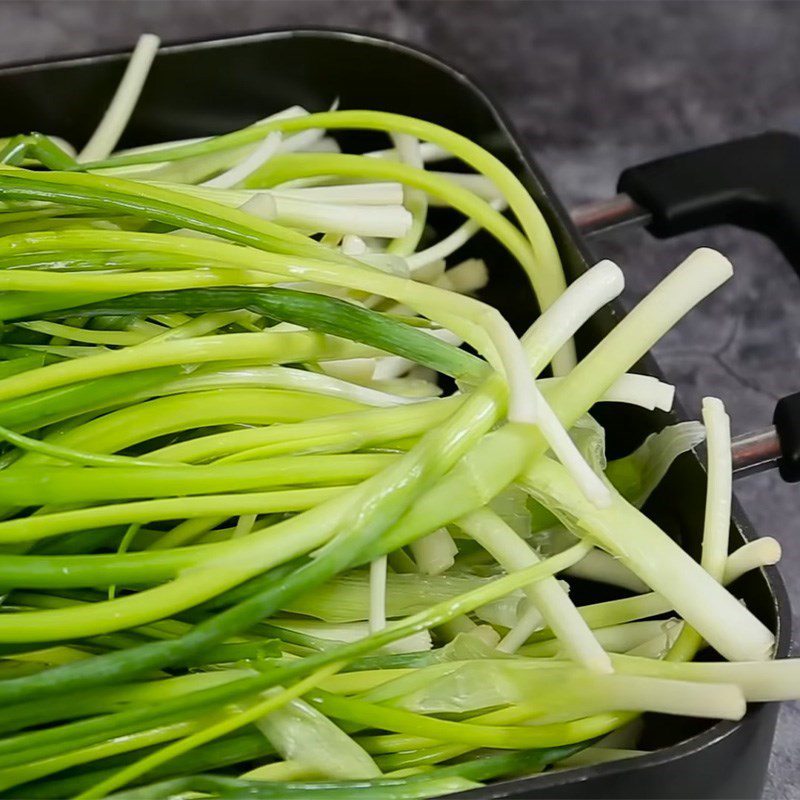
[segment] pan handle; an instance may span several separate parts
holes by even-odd
[[[800,393],[795,393],[781,398],[776,405],[773,416],[773,424],[764,430],[752,431],[732,438],[732,458],[734,477],[739,477],[777,466],[782,479],[790,484],[800,482]]]
[[[734,224],[766,235],[777,245],[796,272],[800,275],[800,137],[782,132],[769,132],[664,158],[624,170],[617,187],[633,204],[649,213],[648,230],[661,239],[723,223]],[[782,478],[790,483],[800,481],[800,393],[784,397],[777,403],[770,432],[776,447],[777,462]]]
[[[762,233],[774,241],[800,275],[800,136],[782,132],[768,132],[668,157],[624,170],[619,180],[618,190],[649,215],[647,229],[657,237],[664,238],[725,223],[732,224]]]
[[[768,132],[663,158],[625,170],[618,181],[618,197],[572,210],[573,221],[585,234],[594,234],[634,223],[643,224],[655,237],[664,238],[725,223],[736,225],[765,235],[777,245],[800,276],[800,136],[782,132]],[[738,437],[733,442],[734,465],[741,474],[777,465],[786,482],[800,482],[800,392],[778,400],[771,427]]]

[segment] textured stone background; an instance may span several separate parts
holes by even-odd
[[[357,28],[417,43],[465,69],[483,84],[508,113],[564,198],[572,203],[609,196],[621,169],[644,159],[771,128],[800,131],[800,4],[775,2],[561,2],[396,2],[199,0],[0,2],[0,63],[128,47],[140,31],[155,31],[167,42],[291,25],[321,25]],[[734,433],[769,423],[776,398],[800,388],[800,283],[770,244],[756,236],[725,229],[664,243],[655,242],[642,232],[626,232],[596,241],[597,255],[616,259],[628,273],[628,301],[636,299],[696,245],[706,242],[724,249],[737,267],[736,279],[657,346],[658,359],[692,413],[697,413],[704,392],[720,395],[731,411]],[[796,606],[800,609],[800,487],[783,486],[773,473],[741,481],[736,492],[761,533],[776,536],[784,546],[784,573]],[[784,706],[765,796],[771,800],[800,799],[800,706]]]

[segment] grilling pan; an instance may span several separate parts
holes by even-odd
[[[350,32],[295,29],[168,47],[160,52],[122,144],[126,146],[219,133],[238,128],[280,108],[299,103],[310,109],[324,109],[338,96],[342,108],[368,108],[414,115],[448,127],[487,147],[519,176],[543,211],[556,240],[568,279],[576,279],[593,260],[581,231],[639,218],[660,238],[726,221],[756,229],[772,237],[797,269],[800,264],[800,139],[784,134],[769,134],[664,159],[626,171],[620,181],[621,196],[603,205],[581,209],[572,220],[536,164],[524,150],[504,116],[466,76],[429,55],[398,43]],[[741,722],[712,722],[671,717],[646,719],[642,747],[654,751],[640,758],[501,782],[451,797],[487,800],[499,798],[756,798],[762,793],[776,723],[777,705],[751,705]],[[128,55],[113,54],[0,69],[0,106],[7,111],[0,124],[0,135],[35,129],[81,143],[91,134],[123,71]],[[647,512],[691,553],[698,553],[704,510],[705,477],[702,463],[689,453],[679,459],[649,503]],[[499,308],[517,330],[524,330],[536,314],[536,304],[523,273],[489,236],[474,237],[468,254],[485,258],[492,276],[482,298]],[[779,658],[787,656],[791,638],[789,601],[776,570],[766,569],[746,575],[731,588],[777,634]],[[783,442],[777,441],[773,431],[742,444],[737,457],[744,463],[778,460],[785,477],[793,478],[800,451],[795,398],[788,398],[776,418]],[[595,410],[607,432],[610,457],[629,451],[648,434],[676,421],[682,411],[666,414],[626,409],[624,418],[605,407]],[[623,310],[612,303],[585,326],[577,345],[584,352],[613,327]],[[740,507],[734,503],[731,544],[736,549],[755,534]],[[661,374],[650,356],[638,364],[639,372]],[[372,145],[374,135],[353,134],[356,144]]]

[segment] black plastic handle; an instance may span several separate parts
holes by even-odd
[[[647,228],[655,236],[663,238],[724,223],[734,224],[763,234],[772,239],[800,276],[800,136],[781,132],[769,132],[657,160],[623,171],[617,188],[652,216]],[[800,482],[800,392],[778,400],[773,417],[774,430],[780,447],[780,457],[777,462],[782,478],[789,482]]]
[[[653,216],[648,228],[656,237],[663,238],[728,222],[761,233],[773,240],[800,275],[800,137],[782,132],[768,132],[763,134],[664,158],[625,170],[618,183],[619,191],[629,196]]]
[[[773,422],[780,444],[781,456],[777,463],[782,478],[788,482],[800,482],[800,392],[782,398],[778,401],[773,417]]]

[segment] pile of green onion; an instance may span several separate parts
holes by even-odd
[[[472,141],[429,122],[384,112],[290,108],[227,135],[115,151],[158,46],[154,37],[143,37],[101,125],[81,153],[56,137],[30,133],[0,141],[0,593],[0,796],[19,798],[352,798],[423,798],[457,792],[491,781],[640,755],[641,712],[738,720],[747,702],[800,698],[800,663],[772,660],[775,636],[724,586],[746,572],[777,562],[781,548],[769,538],[729,551],[731,465],[729,421],[719,400],[704,401],[703,422],[669,426],[628,456],[606,462],[603,430],[589,414],[598,401],[669,410],[673,387],[628,371],[686,312],[732,275],[728,260],[710,249],[695,251],[579,362],[571,338],[589,317],[623,290],[622,273],[612,262],[601,262],[567,288],[554,241],[534,201],[508,168]],[[708,488],[701,563],[697,563],[639,510],[676,458],[707,438]],[[503,245],[529,278],[543,313],[520,339],[496,310],[474,297],[487,281],[487,265],[459,252],[481,230]],[[388,150],[343,155],[335,135],[350,128],[386,133]],[[618,587],[620,599],[576,607],[569,596],[574,577]],[[452,231],[431,224],[435,205],[457,211],[466,219]],[[707,646],[725,661],[692,661]]]

